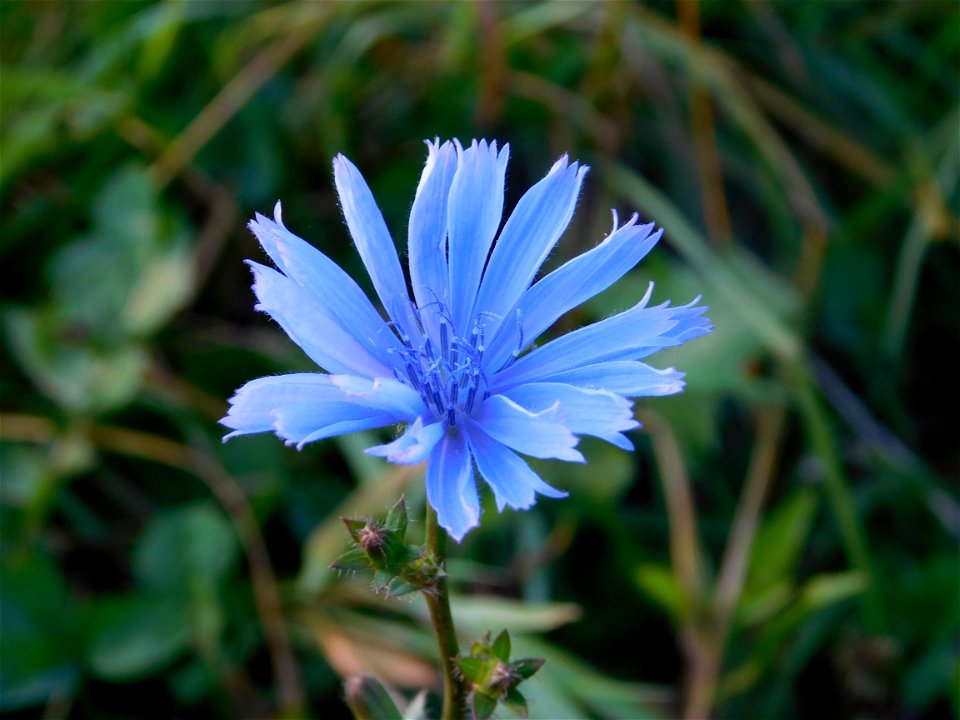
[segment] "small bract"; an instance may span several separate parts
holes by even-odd
[[[284,227],[278,201],[273,220],[258,214],[250,226],[277,269],[250,261],[258,303],[324,371],[258,378],[239,388],[222,423],[233,430],[226,437],[271,431],[299,448],[310,442],[350,432],[400,424],[404,431],[392,442],[365,451],[395,463],[427,463],[427,495],[441,525],[459,542],[480,520],[475,468],[492,490],[498,507],[531,508],[538,493],[554,498],[567,495],[544,482],[518,454],[583,463],[578,437],[590,434],[628,450],[633,446],[623,433],[637,426],[629,397],[672,394],[683,390],[683,374],[672,368],[656,369],[640,360],[663,348],[677,345],[712,330],[702,306],[649,305],[653,284],[635,307],[531,349],[533,342],[565,313],[609,287],[640,261],[662,236],[653,223],[639,224],[636,215],[620,226],[615,213],[612,231],[601,243],[534,282],[537,273],[571,219],[587,167],[560,157],[544,178],[525,193],[499,233],[509,146],[480,140],[464,149],[457,140],[442,143],[427,141],[428,156],[410,213],[408,243],[410,294],[397,251],[374,197],[357,168],[341,154],[333,160],[335,180],[347,225],[387,316],[386,320],[357,284],[333,261]]]

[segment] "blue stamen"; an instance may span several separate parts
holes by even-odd
[[[415,390],[419,391],[421,388],[421,382],[419,377],[413,365],[409,361],[406,365],[406,369],[407,375],[411,383]]]
[[[410,338],[394,323],[388,323],[401,340],[403,347],[393,349],[402,359],[395,367],[395,378],[418,391],[424,403],[437,419],[443,419],[452,426],[456,423],[458,412],[471,413],[479,399],[489,396],[487,379],[482,363],[485,346],[485,316],[481,312],[474,320],[468,338],[459,336],[446,308],[440,301],[434,301],[423,307],[410,306],[410,313],[415,322],[418,337]],[[427,311],[433,313],[432,318],[426,316]],[[431,329],[436,333],[435,337],[430,336]]]
[[[442,355],[445,359],[448,355],[449,347],[448,328],[446,323],[442,318],[439,326]]]

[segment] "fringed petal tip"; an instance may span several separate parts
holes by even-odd
[[[454,140],[453,141],[449,140],[441,141],[439,136],[435,136],[432,140],[428,138],[423,140],[428,149],[428,162],[430,157],[442,149],[448,147],[454,147],[458,141]]]
[[[586,165],[581,165],[578,161],[570,162],[568,153],[564,153],[553,164],[545,177],[549,177],[564,171],[568,171],[572,174],[575,174],[578,185],[586,173],[590,168]]]
[[[629,219],[621,224],[619,220],[619,215],[616,208],[611,208],[612,221],[611,228],[604,240],[605,241],[616,233],[621,232],[632,231],[639,235],[639,239],[648,241],[651,247],[657,243],[662,236],[663,232],[663,228],[657,228],[656,223],[652,221],[647,223],[640,224],[640,218],[639,213],[634,212]],[[583,169],[588,169],[588,166],[583,166]]]
[[[260,212],[254,212],[254,218],[247,222],[247,227],[259,238],[261,233],[265,233],[278,228],[287,231],[282,218],[282,201],[278,199],[275,203],[273,213],[273,220]]]

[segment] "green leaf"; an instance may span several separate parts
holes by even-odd
[[[952,636],[932,644],[904,675],[903,696],[905,704],[916,712],[925,710],[939,695],[947,695],[958,659],[954,640]]]
[[[385,522],[385,527],[395,531],[401,540],[405,540],[408,523],[408,515],[404,498],[401,494],[401,496],[391,509]]]
[[[76,662],[72,659],[63,659],[55,639],[42,640],[19,638],[4,639],[2,643],[4,658],[0,664],[0,709],[7,712],[45,703],[52,697],[70,697],[75,691],[81,677]]]
[[[516,632],[543,631],[551,630],[576,620],[580,617],[580,607],[572,603],[526,603],[499,597],[457,596],[452,603],[454,618],[458,628],[481,632],[492,626],[509,627]]]
[[[160,73],[167,67],[176,46],[176,41],[183,24],[184,17],[188,12],[185,5],[178,3],[163,3],[149,8],[138,17],[142,23],[144,39],[139,49],[139,55],[136,62],[137,76],[142,82]]]
[[[492,644],[492,651],[495,656],[504,662],[509,662],[511,649],[510,637],[508,632],[505,628],[497,637]]]
[[[132,680],[160,669],[189,647],[193,629],[190,613],[178,599],[151,596],[129,595],[96,600],[91,612],[90,625],[92,629],[87,658],[90,669],[96,676],[115,681]]]
[[[43,502],[42,498],[48,494],[53,481],[46,452],[36,448],[5,443],[0,446],[0,467],[3,467],[3,481],[0,485],[0,501],[3,505],[23,508]]]
[[[189,251],[186,226],[176,215],[161,212],[153,182],[144,167],[133,164],[121,169],[108,180],[96,198],[94,206],[94,226],[87,236],[76,238],[57,252],[49,264],[53,300],[61,307],[68,322],[82,327],[101,344],[112,344],[152,334],[189,298],[193,288],[193,259]]]
[[[354,572],[370,569],[370,563],[362,549],[356,547],[349,550],[332,562],[330,568],[340,571]]]
[[[513,664],[520,677],[526,680],[533,676],[544,664],[547,661],[543,658],[525,658],[516,660]]]
[[[225,580],[237,554],[236,538],[229,522],[220,511],[208,504],[203,503],[159,514],[143,533],[134,551],[134,571],[142,587],[158,591],[179,594],[189,593],[196,584],[219,585]]]
[[[509,708],[523,717],[527,717],[528,713],[528,707],[525,697],[515,688],[510,688],[502,702]]]
[[[421,585],[410,583],[397,578],[396,578],[386,586],[386,592],[388,597],[395,598],[415,592],[423,589]]]
[[[479,692],[473,692],[473,707],[476,720],[486,720],[491,717],[497,706],[497,699]]]
[[[797,564],[807,543],[812,523],[818,504],[818,495],[810,488],[804,487],[796,490],[767,513],[752,546],[744,590],[745,598],[754,598],[785,582],[791,582]]]
[[[344,684],[345,698],[355,720],[403,720],[403,716],[384,686],[374,676],[363,674],[349,679]]]
[[[486,658],[490,653],[491,634],[489,630],[486,630],[481,638],[472,642],[470,648],[470,655],[483,657]]]
[[[82,505],[70,499],[67,494],[69,477],[91,470],[97,463],[96,453],[83,428],[75,424],[58,433],[50,447],[0,444],[0,476],[0,503],[22,510],[13,522],[7,522],[3,529],[4,541],[28,539],[56,506],[72,522],[79,519],[78,511],[82,513]],[[94,523],[86,523],[85,531],[98,524]],[[79,532],[81,527],[74,525]]]
[[[376,592],[386,592],[395,578],[394,574],[392,572],[384,571],[375,571],[372,585]]]
[[[855,571],[816,575],[804,584],[801,589],[799,599],[801,607],[808,612],[813,612],[855,596],[865,591],[866,583],[862,575]]]
[[[70,338],[75,329],[66,324],[55,307],[36,310],[11,310],[4,317],[11,346],[22,367],[40,389],[56,403],[69,410],[83,412],[101,412],[122,406],[131,400],[139,391],[149,358],[142,349],[134,344],[108,348],[99,348]]]
[[[654,710],[655,706],[662,706],[665,695],[671,694],[667,689],[619,681],[601,673],[597,669],[558,646],[539,640],[532,636],[514,636],[514,652],[533,653],[550,659],[537,676],[537,681],[523,685],[523,692],[528,701],[534,717],[580,718],[590,716],[642,719],[663,718],[662,713]]]
[[[636,568],[635,575],[636,582],[642,590],[665,610],[672,620],[676,621],[680,619],[682,612],[682,595],[674,573],[671,568],[657,563],[643,563]]]
[[[56,72],[15,63],[5,63],[3,88],[0,92],[0,103],[4,108],[4,131],[0,139],[0,154],[4,159],[0,172],[0,184],[5,184],[25,169],[40,156],[63,149],[63,145],[87,138],[113,120],[127,102],[127,97],[115,87],[104,91],[71,72]]]
[[[345,526],[352,539],[355,543],[359,543],[360,539],[360,535],[359,534],[362,529],[367,526],[368,522],[364,520],[359,520],[347,518],[341,516],[341,520]]]
[[[102,187],[93,205],[94,221],[100,233],[114,239],[127,238],[133,257],[143,257],[142,253],[146,250],[144,244],[154,239],[158,233],[158,222],[156,212],[156,191],[146,168],[137,163],[131,163],[116,171]]]
[[[47,702],[52,695],[70,697],[79,682],[77,622],[76,605],[69,597],[65,583],[57,567],[45,553],[35,551],[15,556],[7,551],[0,565],[0,695],[0,709],[10,711]]]
[[[743,593],[737,607],[737,618],[739,622],[746,626],[756,625],[767,621],[786,607],[796,597],[796,589],[793,583],[793,579],[788,578],[776,585],[772,585],[761,592]]]
[[[461,657],[457,661],[461,671],[466,678],[475,685],[483,685],[486,681],[489,671],[489,662],[483,658],[469,656],[471,657]]]
[[[144,269],[123,305],[122,324],[127,333],[136,336],[145,336],[159,329],[173,313],[180,309],[193,292],[193,260],[186,248],[178,246],[157,254]]]

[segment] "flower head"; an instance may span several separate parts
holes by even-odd
[[[333,160],[335,180],[346,222],[387,317],[382,316],[357,284],[329,258],[285,228],[277,202],[273,220],[258,214],[250,226],[277,269],[250,261],[258,303],[325,372],[284,375],[254,379],[238,390],[222,423],[233,430],[225,437],[270,431],[299,448],[312,441],[365,429],[401,424],[403,431],[394,441],[365,451],[397,463],[427,462],[427,494],[441,524],[458,541],[479,522],[480,508],[474,468],[492,490],[499,509],[532,507],[537,493],[555,498],[567,495],[544,482],[519,455],[584,462],[576,447],[580,435],[596,436],[627,450],[633,446],[623,433],[637,426],[628,397],[671,394],[683,390],[682,372],[656,369],[640,360],[664,347],[675,346],[711,330],[702,306],[649,305],[653,285],[635,307],[533,348],[533,342],[565,313],[617,282],[654,246],[662,232],[633,218],[613,230],[600,244],[534,282],[539,269],[569,223],[587,167],[561,157],[543,179],[526,192],[500,231],[508,147],[480,140],[465,149],[457,142],[428,142],[428,157],[410,213],[408,243],[410,293],[397,251],[374,198],[358,169],[341,154]]]

